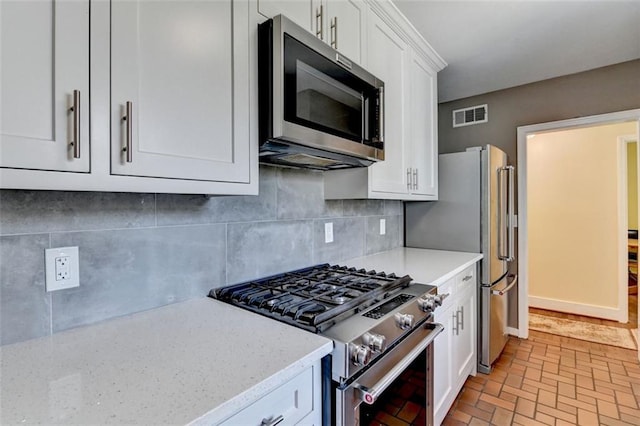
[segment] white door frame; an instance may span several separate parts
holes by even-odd
[[[640,109],[629,110],[591,116],[517,127],[517,154],[518,194],[518,234],[520,242],[527,241],[528,235],[527,200],[527,135],[541,132],[585,127],[634,121],[637,123],[636,130],[636,136],[640,135]],[[528,322],[529,322],[528,281],[529,270],[528,265],[528,248],[526,243],[518,243],[518,273],[519,277],[518,290],[518,337],[527,339],[529,331]]]

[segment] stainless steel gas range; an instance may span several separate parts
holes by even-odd
[[[217,299],[321,335],[334,340],[334,350],[323,362],[324,394],[323,420],[324,424],[353,425],[360,424],[360,407],[362,403],[372,405],[385,390],[414,360],[423,354],[425,360],[427,425],[433,424],[433,369],[432,342],[444,327],[433,322],[433,312],[441,302],[442,295],[437,295],[437,287],[414,283],[409,276],[399,277],[394,275],[325,264],[212,290],[209,296]]]

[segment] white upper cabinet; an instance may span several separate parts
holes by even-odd
[[[315,20],[315,14],[312,13],[312,0],[257,0],[259,13],[266,17],[271,18],[280,14],[283,15],[308,31],[315,33],[315,22],[312,27],[312,15]],[[320,13],[319,8],[317,13]]]
[[[438,152],[437,129],[437,72],[447,65],[388,0],[368,2],[369,10],[366,20],[367,34],[362,63],[373,74],[385,82],[384,127],[384,161],[379,161],[368,168],[324,172],[325,199],[391,199],[412,201],[425,200],[437,200],[437,168]]]
[[[409,157],[405,141],[407,129],[405,123],[408,111],[407,74],[407,66],[410,52],[407,43],[385,22],[374,12],[370,15],[369,30],[369,45],[373,47],[368,52],[368,68],[370,72],[384,81],[384,127],[385,131],[384,136],[385,160],[369,166],[369,174],[371,181],[371,191],[378,192],[403,193],[407,192],[407,161]]]
[[[357,63],[362,63],[366,39],[366,20],[368,9],[363,0],[258,0],[258,10],[264,16],[269,18],[282,14],[343,54]]]
[[[4,1],[0,1],[0,67],[0,96],[1,100],[0,133],[0,167],[5,168],[75,172],[90,172],[89,113],[89,1],[17,1]]]
[[[111,76],[112,170],[114,174],[182,179],[242,182],[249,182],[249,116],[247,103],[233,101],[247,99],[249,95],[248,55],[244,54],[247,50],[248,21],[246,14],[236,11],[233,1],[177,1],[113,1],[111,8]]]
[[[322,0],[323,11],[322,24],[324,24],[323,33],[323,40],[340,52],[357,63],[363,64],[363,52],[366,50],[364,45],[367,38],[366,30],[367,28],[366,24],[367,8],[362,0]],[[314,0],[314,4],[321,3],[317,0]]]
[[[408,139],[410,157],[407,161],[411,168],[409,192],[413,194],[432,197],[437,200],[438,159],[437,110],[437,73],[428,62],[416,53],[412,52],[409,68],[410,80],[409,100],[410,104],[409,110]]]
[[[257,13],[251,13],[248,0],[183,1],[103,0],[44,0],[32,1],[4,0],[0,2],[1,36],[1,91],[0,188],[24,189],[221,194],[258,194],[257,96]]]

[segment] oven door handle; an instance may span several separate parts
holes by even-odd
[[[358,391],[360,399],[367,404],[374,404],[379,396],[413,361],[425,348],[432,344],[435,339],[444,329],[443,325],[436,323],[426,323],[425,327],[433,327],[433,331],[428,336],[423,343],[415,347],[402,361],[397,364],[372,387],[366,387],[361,385],[356,382],[353,385]]]

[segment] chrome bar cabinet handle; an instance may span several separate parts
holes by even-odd
[[[125,122],[125,146],[122,151],[126,154],[126,162],[131,163],[132,161],[132,129],[133,125],[132,120],[133,116],[132,111],[132,102],[128,101],[127,100],[125,108],[125,115],[122,120]]]
[[[418,184],[418,169],[416,168],[413,173],[413,180],[414,190],[417,190],[419,185]]]
[[[412,177],[411,168],[407,168],[407,189],[410,190],[411,190],[412,186]]]
[[[338,50],[338,36],[337,38],[338,30],[338,20],[336,15],[331,22],[330,26],[331,34],[331,45],[334,49]]]
[[[324,40],[323,25],[323,5],[321,4],[317,10],[316,15],[316,36],[322,40]]]
[[[80,106],[81,98],[79,90],[73,90],[73,104],[68,110],[73,113],[73,132],[72,139],[69,145],[73,147],[73,158],[79,159],[81,155],[80,150],[80,125],[81,119],[80,112]]]
[[[261,423],[261,426],[273,426],[277,425],[283,421],[284,421],[284,416],[282,415],[277,416],[277,417],[269,419],[263,419]]]

